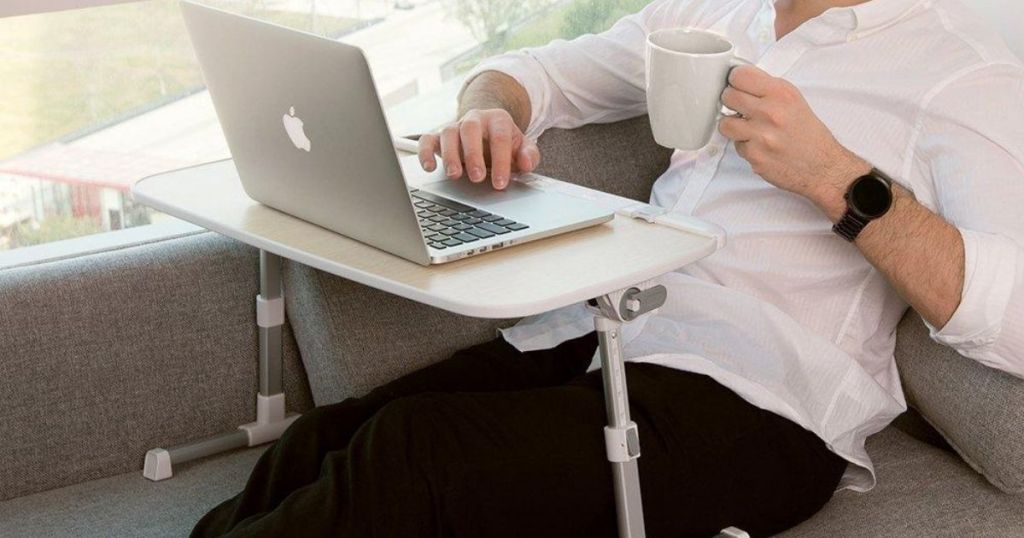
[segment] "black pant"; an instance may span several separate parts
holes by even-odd
[[[460,351],[451,358],[376,389],[366,396],[311,410],[296,421],[260,459],[242,493],[215,508],[197,524],[192,536],[493,537],[613,537],[616,533],[613,487],[602,434],[606,419],[600,372],[584,373],[598,342],[594,333],[549,350],[521,353],[500,339]],[[639,428],[642,454],[639,461],[646,525],[650,537],[709,536],[733,524],[759,537],[774,534],[809,518],[829,500],[845,468],[845,461],[831,453],[818,437],[785,419],[753,406],[708,377],[648,364],[629,363],[626,367],[632,416]]]

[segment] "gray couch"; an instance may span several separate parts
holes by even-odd
[[[252,400],[256,389],[256,339],[252,301],[257,289],[257,254],[253,249],[208,232],[49,263],[0,271],[0,434],[0,537],[124,536],[182,536],[205,510],[240,489],[262,448],[246,449],[175,468],[175,478],[155,484],[141,477],[142,456],[147,449],[205,437],[253,420]],[[982,367],[930,342],[917,316],[909,314],[899,327],[898,361],[914,410],[868,441],[880,484],[868,495],[843,491],[820,513],[784,536],[881,536],[909,532],[925,536],[1024,536],[1024,497],[1009,494],[1024,489],[1023,381]],[[288,324],[285,339],[288,406],[296,412],[364,393],[371,387],[443,357],[455,349],[493,336],[495,328],[515,320],[473,320],[435,310],[296,264],[285,265]],[[652,181],[666,165],[669,153],[653,144],[645,118],[549,133],[541,141],[546,173],[634,198],[646,199]]]

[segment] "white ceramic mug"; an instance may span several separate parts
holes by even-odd
[[[720,99],[726,86],[729,73],[733,67],[751,63],[737,57],[732,43],[720,35],[698,29],[678,28],[655,31],[648,35],[646,51],[646,86],[648,110],[655,140],[662,146],[684,150],[696,150],[708,145],[723,111]]]

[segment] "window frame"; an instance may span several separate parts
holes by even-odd
[[[68,10],[96,7],[134,2],[144,1],[146,0],[8,0],[0,4],[0,18]]]
[[[59,240],[39,245],[28,246],[0,252],[0,270],[41,263],[51,262],[123,248],[134,245],[172,239],[205,231],[201,227],[170,217],[166,221],[123,229],[106,231],[75,238]],[[0,19],[16,16],[41,14],[61,11],[102,7],[112,5],[152,1],[148,0],[11,0],[0,4]],[[396,115],[389,115],[389,121],[399,120],[400,124],[419,124],[419,121],[401,121],[413,116],[400,113]],[[417,96],[404,104],[411,105],[426,96]],[[414,133],[393,132],[395,137]]]

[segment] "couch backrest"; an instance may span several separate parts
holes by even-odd
[[[140,470],[147,449],[204,438],[253,420],[258,361],[254,298],[258,290],[258,254],[253,248],[212,233],[201,234],[0,271],[0,457],[0,501],[100,477]],[[303,410],[311,406],[309,390],[291,331],[285,329],[285,379],[289,408]]]
[[[594,124],[571,130],[551,129],[545,132],[538,141],[542,156],[538,172],[542,174],[599,190],[645,202],[649,199],[653,183],[668,167],[672,151],[655,144],[647,116],[640,116],[635,118],[608,124]]]

